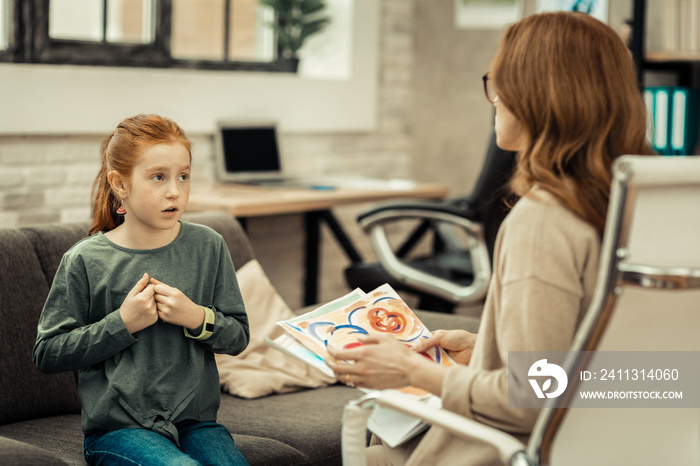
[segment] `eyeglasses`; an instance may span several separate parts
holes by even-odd
[[[487,99],[491,104],[496,104],[498,101],[498,96],[490,81],[489,72],[487,72],[482,78],[484,87],[484,91]]]

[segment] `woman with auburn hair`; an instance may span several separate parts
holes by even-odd
[[[509,28],[505,34],[491,70],[484,78],[491,95],[490,100],[497,100],[511,111],[516,120],[524,126],[524,139],[519,154],[512,186],[515,195],[525,196],[535,184],[555,195],[563,204],[602,233],[606,216],[613,159],[624,154],[652,154],[646,139],[646,109],[636,82],[635,69],[628,49],[610,27],[587,15],[559,13],[529,17]]]
[[[351,385],[378,389],[411,386],[425,389],[441,397],[444,408],[512,434],[526,442],[540,410],[509,405],[508,355],[510,351],[567,351],[591,301],[597,277],[601,241],[607,209],[613,159],[624,154],[652,154],[646,137],[646,111],[637,83],[631,56],[621,39],[610,27],[583,13],[557,12],[529,16],[506,30],[490,71],[483,77],[486,96],[496,109],[495,131],[499,148],[518,152],[511,189],[519,199],[501,225],[495,246],[492,278],[477,335],[463,330],[439,330],[410,349],[392,338],[381,335],[359,336],[363,346],[345,350],[328,348],[335,361],[327,361],[339,380]],[[494,448],[475,441],[462,440],[435,426],[427,433],[393,449],[376,441],[367,451],[368,464],[418,465],[425,464],[501,464]],[[433,346],[443,347],[458,364],[450,368],[435,364],[418,354]]]
[[[102,144],[102,167],[94,183],[92,234],[74,245],[63,255],[40,318],[32,359],[40,370],[49,373],[77,371],[84,439],[84,456],[88,464],[202,465],[247,465],[227,428],[215,422],[220,402],[219,378],[213,353],[240,354],[249,342],[249,325],[230,254],[223,238],[209,227],[180,220],[190,198],[191,144],[180,127],[171,120],[155,115],[139,115],[123,120]]]

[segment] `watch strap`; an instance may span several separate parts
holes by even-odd
[[[191,334],[187,328],[183,327],[184,332],[185,336],[191,339],[198,340],[204,340],[208,338],[212,335],[214,330],[215,314],[211,308],[200,306],[204,311],[205,315],[204,320],[200,334],[196,336]]]

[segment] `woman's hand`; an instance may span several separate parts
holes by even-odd
[[[456,363],[467,365],[470,361],[477,336],[478,335],[464,330],[436,330],[429,338],[420,340],[412,349],[418,352],[424,352],[435,346],[445,349],[448,354]]]
[[[154,284],[155,300],[158,316],[162,321],[191,329],[195,329],[204,323],[204,311],[201,307],[194,303],[182,292],[178,289],[165,284],[155,279],[150,280]]]
[[[416,356],[409,348],[392,337],[387,335],[361,335],[357,338],[362,345],[347,349],[337,349],[329,345],[327,349],[329,353],[337,361],[327,360],[328,365],[332,368],[341,382],[350,382],[357,386],[379,389],[386,388],[395,388],[410,385],[410,372]],[[346,379],[347,373],[351,378]]]
[[[348,385],[375,389],[396,388],[412,386],[424,389],[439,395],[441,390],[445,367],[435,363],[414,351],[390,335],[361,335],[357,338],[362,345],[347,349],[338,349],[328,345],[327,350],[334,360],[325,360],[335,373],[338,380]]]
[[[149,277],[146,272],[130,291],[127,295],[119,309],[119,313],[128,331],[133,334],[154,324],[158,319],[158,315],[156,303],[154,296],[154,285],[149,283]]]

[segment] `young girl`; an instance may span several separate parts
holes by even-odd
[[[93,218],[89,236],[72,247],[62,259],[40,319],[33,358],[39,369],[47,373],[78,370],[85,454],[88,464],[139,464],[160,465],[189,464],[247,464],[226,428],[216,423],[220,392],[214,353],[238,354],[249,344],[248,321],[227,246],[222,237],[208,227],[180,221],[189,199],[192,145],[181,128],[171,120],[153,115],[139,115],[124,120],[102,143],[102,166],[93,186]]]
[[[585,14],[558,12],[530,16],[508,28],[489,72],[484,77],[485,90],[496,111],[495,130],[499,148],[519,152],[511,185],[519,199],[500,228],[494,252],[493,275],[477,336],[464,331],[439,331],[412,351],[391,338],[364,337],[365,346],[349,350],[329,351],[338,360],[355,361],[355,365],[329,362],[340,380],[363,387],[385,388],[409,385],[420,387],[441,396],[445,408],[526,439],[539,413],[537,409],[516,409],[508,406],[508,351],[567,351],[591,300],[597,277],[601,238],[606,216],[613,159],[624,154],[651,154],[646,141],[646,114],[630,54],[620,37],[608,26]],[[494,450],[480,443],[463,441],[436,427],[430,429],[413,451],[411,444],[399,451],[377,446],[369,447],[370,464],[500,464]],[[435,344],[444,347],[460,365],[449,368],[431,363],[417,353]]]

